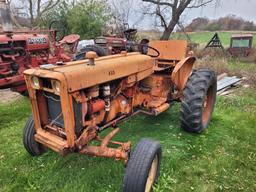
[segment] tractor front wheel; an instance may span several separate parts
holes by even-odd
[[[123,191],[126,192],[150,192],[159,175],[160,170],[161,152],[161,147],[159,143],[159,142],[148,139],[142,139],[137,145],[134,151],[131,153],[131,157],[130,157],[126,168],[125,173],[123,184]]]
[[[216,99],[217,80],[214,72],[210,70],[206,69],[200,69],[193,72],[189,78],[185,88],[183,92],[183,97],[181,105],[181,126],[185,131],[197,133],[201,133],[208,125],[211,119]]]
[[[39,143],[35,141],[34,136],[36,132],[35,133],[34,121],[32,115],[27,121],[27,122],[24,128],[23,137],[23,143],[25,148],[30,155],[34,156],[38,156],[44,153],[45,152],[45,148]]]

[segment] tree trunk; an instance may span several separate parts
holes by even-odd
[[[178,20],[176,21],[171,21],[169,26],[167,27],[163,33],[163,34],[160,39],[161,40],[169,40],[170,36],[173,31],[175,27],[178,22]]]
[[[172,31],[167,28],[167,30],[166,28],[162,35],[160,39],[161,40],[168,40]]]

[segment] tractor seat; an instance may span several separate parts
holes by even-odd
[[[60,44],[72,44],[76,42],[80,39],[80,36],[76,34],[70,34],[72,35],[65,36],[60,42]]]

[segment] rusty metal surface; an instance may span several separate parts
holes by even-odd
[[[87,143],[93,139],[95,139],[97,135],[97,128],[94,126],[88,126],[83,132],[80,137],[76,140],[76,146],[80,149],[82,149],[83,146],[87,144],[89,144]]]
[[[185,58],[187,53],[187,41],[179,40],[171,40],[167,41],[150,41],[148,45],[156,49],[160,52],[160,56],[159,54],[158,59],[167,60],[171,61],[169,60],[179,61]],[[154,55],[155,53],[153,50],[149,49],[149,54]]]
[[[151,57],[137,53],[131,53],[126,56],[119,55],[117,56],[112,56],[96,59],[95,60],[95,66],[88,66],[88,60],[79,61],[67,63],[67,65],[60,67],[54,67],[49,70],[28,70],[24,72],[26,74],[57,79],[61,76],[65,76],[68,86],[68,91],[71,92],[109,81],[119,78],[134,74],[136,75],[138,80],[145,78],[144,73],[148,74],[153,73],[153,69],[154,61]]]
[[[50,63],[55,64],[62,62],[67,62],[72,60],[75,53],[80,36],[74,34],[64,37],[61,41],[57,41],[57,30],[25,31],[13,31],[11,15],[10,3],[4,0],[0,0],[0,12],[2,23],[3,32],[0,32],[0,89],[11,88],[12,91],[15,91],[23,94],[26,90],[25,82],[22,74],[24,70],[31,68],[36,68],[41,65]]]
[[[35,140],[40,143],[41,143],[45,146],[52,149],[53,150],[63,155],[65,155],[67,152],[68,146],[66,140],[63,139],[55,135],[41,129],[39,131],[38,129],[35,135]]]
[[[180,61],[175,67],[173,71],[171,76],[172,80],[172,81],[176,86],[179,91],[182,91],[184,88],[189,77],[192,72],[193,65],[196,59],[195,57],[189,57]]]
[[[213,86],[210,86],[204,99],[202,115],[202,122],[204,127],[206,127],[210,120],[212,113],[213,107],[214,109],[214,105],[216,98],[216,88],[213,84]]]
[[[231,55],[235,57],[245,57],[249,56],[252,51],[253,43],[253,34],[235,34],[231,36],[230,42],[230,46],[228,50]],[[243,45],[243,42],[241,47],[241,44],[240,46],[234,45],[234,41],[248,41],[248,43],[247,45]]]
[[[154,109],[154,113],[156,116],[165,111],[168,109],[169,109],[170,105],[169,103],[165,103],[160,106]]]
[[[67,120],[64,121],[65,131],[67,135],[67,142],[69,147],[71,148],[75,146],[75,142],[76,136],[75,138],[74,123],[74,116],[73,116],[69,114],[73,114],[72,99],[72,95],[69,95],[67,91],[67,85],[65,79],[65,77],[61,74],[56,73],[58,74],[52,76],[55,78],[58,77],[58,78],[61,82],[60,92],[61,104],[61,108],[66,110],[62,110],[63,118]],[[37,92],[32,86],[31,80],[31,76],[26,76],[25,74],[25,79],[27,86],[32,106],[32,112],[35,124],[35,128],[37,132],[38,131],[42,130],[42,120],[40,114],[39,107],[41,102],[38,101],[38,97]],[[27,71],[34,71],[34,69],[31,69]]]
[[[143,80],[142,81],[141,83],[143,87],[150,87],[151,90],[150,93],[153,96],[163,98],[167,98],[168,93],[169,95],[170,88],[172,84],[171,81],[171,77],[170,75],[154,74]]]
[[[128,159],[128,152],[130,151],[131,147],[131,142],[129,141],[125,143],[123,143],[112,141],[111,143],[111,139],[119,132],[119,128],[115,128],[103,139],[102,139],[99,137],[96,139],[101,142],[101,145],[99,146],[87,146],[83,147],[80,151],[80,153],[86,154],[94,156],[98,156],[110,158],[114,158],[117,160],[123,160],[125,164],[127,163]],[[120,146],[117,148],[112,148],[108,147],[109,142],[110,143]]]
[[[233,38],[253,38],[253,34],[234,34],[230,37]]]
[[[107,146],[112,138],[121,130],[118,128],[116,128],[114,129],[102,140],[101,147],[103,148],[107,147]]]
[[[60,61],[67,62],[72,60],[72,56],[75,52],[75,50],[71,53],[64,49],[63,44],[67,45],[73,49],[75,49],[78,41],[79,37],[78,35],[71,35],[66,38],[61,42],[50,41],[50,37],[45,34],[39,34],[35,32],[25,33],[27,32],[19,33],[15,32],[10,35],[6,34],[0,34],[0,89],[7,88],[12,88],[13,90],[21,93],[26,90],[25,83],[24,79],[22,74],[24,70],[31,68],[36,68],[44,64],[50,63],[55,64]]]

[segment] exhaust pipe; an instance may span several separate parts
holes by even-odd
[[[8,33],[12,33],[13,31],[13,27],[11,19],[11,13],[9,4],[5,1],[7,0],[0,0],[0,12],[2,20],[2,27],[4,32]]]

